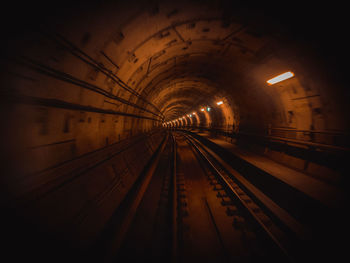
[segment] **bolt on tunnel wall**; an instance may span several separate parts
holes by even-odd
[[[332,59],[331,43],[319,42],[322,29],[308,30],[316,25],[308,19],[311,15],[298,4],[290,9],[290,13],[278,14],[272,5],[249,7],[245,3],[230,1],[135,1],[114,1],[65,3],[53,1],[52,5],[33,3],[18,10],[9,4],[4,8],[17,20],[11,25],[1,20],[7,44],[2,50],[1,90],[1,118],[2,204],[22,213],[46,229],[57,231],[64,226],[68,239],[84,239],[89,243],[104,224],[158,147],[167,128],[194,129],[211,132],[213,136],[238,135],[242,138],[249,135],[287,139],[296,144],[301,141],[311,143],[315,148],[319,144],[345,148],[349,146],[348,90],[344,84],[340,61]],[[301,170],[306,169],[313,174],[324,173],[332,177],[334,169],[312,161],[314,166],[308,167],[303,157],[296,157],[280,148],[265,144],[256,144],[248,137],[240,144]],[[293,72],[293,77],[272,85],[266,81],[289,70]],[[103,207],[93,206],[104,198]],[[318,21],[325,8],[314,18]],[[100,221],[99,226],[92,227],[94,221]],[[85,236],[87,228],[92,232]],[[320,23],[320,27],[331,24]],[[83,179],[75,179],[84,174]]]

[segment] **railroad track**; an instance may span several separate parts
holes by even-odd
[[[303,250],[299,247],[296,236],[290,229],[278,220],[278,216],[274,216],[258,199],[255,195],[242,185],[240,181],[222,165],[223,161],[200,142],[188,134],[183,134],[189,144],[195,152],[198,159],[202,167],[205,172],[210,183],[217,192],[217,197],[221,199],[221,203],[226,207],[227,215],[232,217],[233,227],[248,230],[242,233],[248,233],[251,229],[254,234],[262,236],[262,240],[266,241],[272,249],[277,257],[283,262],[297,262],[298,253]]]
[[[140,185],[141,192],[136,191],[135,196],[130,202],[130,209],[126,208],[126,218],[120,220],[118,231],[114,231],[107,262],[111,262],[122,259],[117,256],[123,254],[123,260],[134,260],[138,250],[145,254],[139,254],[140,259],[158,259],[169,262],[254,262],[265,260],[272,262],[303,262],[296,251],[303,251],[295,244],[297,239],[291,233],[288,226],[283,226],[277,216],[273,215],[266,206],[266,200],[262,201],[236,178],[237,174],[229,170],[215,154],[194,138],[187,134],[179,132],[173,132],[165,139],[155,159],[158,164],[150,164],[151,171],[146,172],[146,177]],[[137,229],[146,232],[144,228],[154,228],[149,233],[148,239],[138,240]],[[146,217],[152,218],[146,213],[154,213],[153,222],[144,221]],[[137,246],[145,246],[143,250]]]

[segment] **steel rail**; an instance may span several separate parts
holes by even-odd
[[[205,153],[201,150],[199,145],[188,135],[184,135],[189,142],[204,160],[218,176],[221,182],[223,182],[223,186],[231,192],[239,201],[242,206],[248,213],[257,224],[267,235],[280,250],[286,257],[290,262],[294,262],[293,258],[286,248],[284,246],[266,226],[264,223],[256,214],[246,203],[241,197],[239,193],[234,189],[225,177],[213,163],[213,162],[208,159],[209,153]],[[212,155],[211,158],[215,160],[215,159]]]

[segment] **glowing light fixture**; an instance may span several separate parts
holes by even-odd
[[[196,115],[196,113],[194,112],[191,114]]]
[[[203,107],[201,110],[202,112],[206,110],[204,109]]]
[[[218,103],[217,101],[217,105],[222,105],[223,103],[223,101],[219,101]]]
[[[189,117],[192,117],[192,114],[189,114]]]
[[[267,82],[269,85],[273,85],[274,84],[290,78],[294,76],[294,73],[290,71],[289,71],[287,72],[286,72],[275,77],[271,79],[267,80]]]
[[[207,108],[208,113],[211,109],[210,107],[207,107]]]

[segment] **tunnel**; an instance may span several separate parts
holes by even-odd
[[[2,5],[1,30],[1,170],[0,186],[2,258],[8,257],[13,262],[190,262],[342,262],[347,253],[348,233],[347,199],[350,140],[348,69],[347,15],[345,3],[314,1],[278,1],[193,0],[63,1],[8,2]]]

